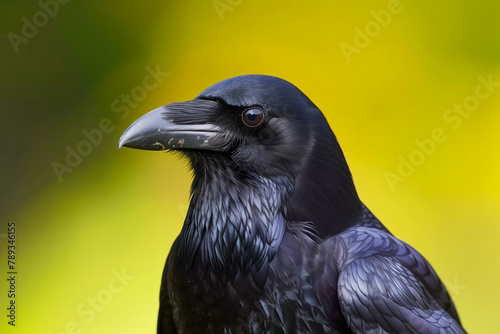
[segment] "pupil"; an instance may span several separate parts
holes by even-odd
[[[250,121],[254,121],[257,117],[257,114],[253,113],[249,113],[248,116],[248,117]]]

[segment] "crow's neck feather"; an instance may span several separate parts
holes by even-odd
[[[314,146],[300,173],[296,178],[293,192],[287,203],[286,220],[292,222],[310,221],[315,227],[319,237],[327,238],[340,233],[348,228],[357,224],[362,215],[363,206],[357,194],[348,165],[335,136],[328,126],[315,128],[316,138]]]
[[[181,259],[185,266],[186,271],[194,271],[210,272],[216,275],[221,281],[230,280],[239,275],[253,274],[259,276],[262,271],[267,271],[267,266],[277,250],[284,231],[284,221],[279,218],[278,211],[282,201],[282,192],[279,186],[265,178],[246,175],[243,171],[232,168],[229,161],[218,156],[209,156],[205,153],[202,157],[190,157],[195,173],[192,188],[192,196],[190,205],[180,237]]]

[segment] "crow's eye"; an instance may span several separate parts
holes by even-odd
[[[243,122],[248,126],[251,127],[255,127],[259,125],[263,120],[264,116],[262,110],[261,110],[257,108],[252,108],[244,111],[242,115]]]

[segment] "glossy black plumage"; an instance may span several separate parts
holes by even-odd
[[[142,117],[124,133],[118,145],[144,149],[177,150],[188,158],[194,172],[191,201],[183,228],[169,254],[162,281],[158,333],[464,333],[450,297],[431,266],[418,252],[392,235],[359,200],[346,161],[335,137],[321,111],[297,88],[284,80],[269,76],[249,75],[225,80],[207,89],[192,101],[169,104]],[[248,126],[242,114],[250,108],[259,108],[265,117],[257,127],[258,119]]]

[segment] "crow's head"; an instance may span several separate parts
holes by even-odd
[[[189,158],[196,176],[209,176],[217,168],[226,168],[233,178],[243,179],[258,176],[277,182],[284,182],[289,192],[286,197],[287,215],[291,220],[316,219],[318,232],[334,233],[335,219],[332,214],[343,221],[351,219],[354,211],[358,212],[360,205],[347,164],[335,137],[322,113],[301,91],[289,82],[272,76],[256,75],[244,75],[225,80],[208,88],[191,101],[172,103],[154,110],[138,119],[124,133],[119,142],[119,146],[150,150],[173,150],[181,152]],[[344,228],[337,223],[338,231]]]
[[[179,150],[196,162],[200,159],[199,155],[212,155],[216,151],[220,159],[229,159],[236,171],[243,172],[258,173],[264,177],[285,176],[294,177],[304,163],[315,144],[313,124],[325,124],[323,116],[307,97],[293,85],[279,78],[257,75],[247,75],[229,79],[213,85],[191,101],[170,104],[159,108],[145,115],[138,120],[125,132],[120,140],[120,146],[152,150]],[[207,166],[194,163],[195,173]]]

